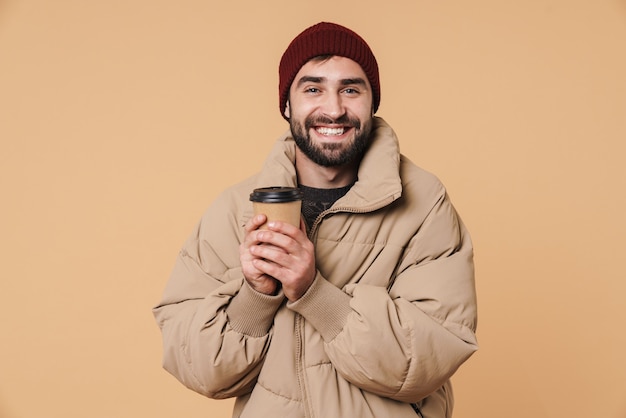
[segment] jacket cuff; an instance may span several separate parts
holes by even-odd
[[[318,274],[316,278],[305,294],[298,301],[286,303],[288,308],[302,315],[321,335],[325,342],[330,342],[342,331],[349,315],[352,311],[350,305],[351,297],[335,286],[326,280]]]
[[[244,278],[244,282],[239,292],[232,298],[230,303],[226,309],[226,313],[231,328],[239,333],[253,337],[261,337],[267,334],[271,328],[276,311],[279,309],[285,298],[282,290],[275,296],[263,294],[252,289]]]

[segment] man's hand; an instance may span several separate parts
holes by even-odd
[[[299,229],[290,224],[278,221],[269,222],[267,230],[256,230],[265,220],[265,216],[255,217],[249,225],[252,229],[246,236],[244,253],[249,255],[242,254],[242,266],[246,260],[252,268],[248,269],[244,268],[244,274],[250,283],[251,279],[260,280],[275,279],[281,283],[285,296],[291,301],[296,301],[306,292],[314,280],[316,275],[314,244],[307,238],[305,225],[302,219]],[[249,279],[247,272],[252,273]],[[263,291],[258,289],[251,283],[256,290]],[[248,232],[248,225],[245,230]]]
[[[257,215],[248,221],[245,227],[245,234],[244,239],[240,247],[240,260],[244,276],[249,285],[256,291],[269,295],[274,295],[278,292],[280,285],[278,281],[257,268],[253,261],[259,257],[253,255],[250,249],[260,245],[262,243],[257,240],[258,228],[266,222],[266,215]]]

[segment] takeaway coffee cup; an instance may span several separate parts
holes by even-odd
[[[254,189],[250,195],[250,199],[253,203],[254,211],[255,214],[266,214],[268,222],[275,220],[286,222],[298,227],[300,226],[301,209],[303,194],[300,189],[291,187],[268,187]],[[260,229],[265,229],[267,224],[263,224]]]

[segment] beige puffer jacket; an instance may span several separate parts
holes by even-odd
[[[189,388],[211,398],[237,397],[233,417],[329,418],[366,417],[451,417],[453,401],[449,378],[476,349],[476,307],[471,240],[440,182],[399,154],[398,142],[391,128],[381,118],[375,118],[374,139],[360,166],[357,184],[329,210],[322,214],[309,233],[315,245],[318,274],[311,288],[299,301],[289,304],[282,294],[269,296],[257,293],[246,284],[241,271],[238,248],[243,236],[243,226],[253,213],[248,194],[256,187],[296,184],[294,141],[286,134],[279,139],[260,174],[225,191],[207,211],[179,255],[161,301],[153,312],[163,335],[164,367]]]

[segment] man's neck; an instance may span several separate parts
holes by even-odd
[[[296,149],[296,163],[295,165],[299,183],[306,186],[316,188],[323,189],[340,188],[354,183],[357,177],[358,163],[354,163],[347,165],[328,167],[321,166],[313,162],[309,159],[298,149]]]

